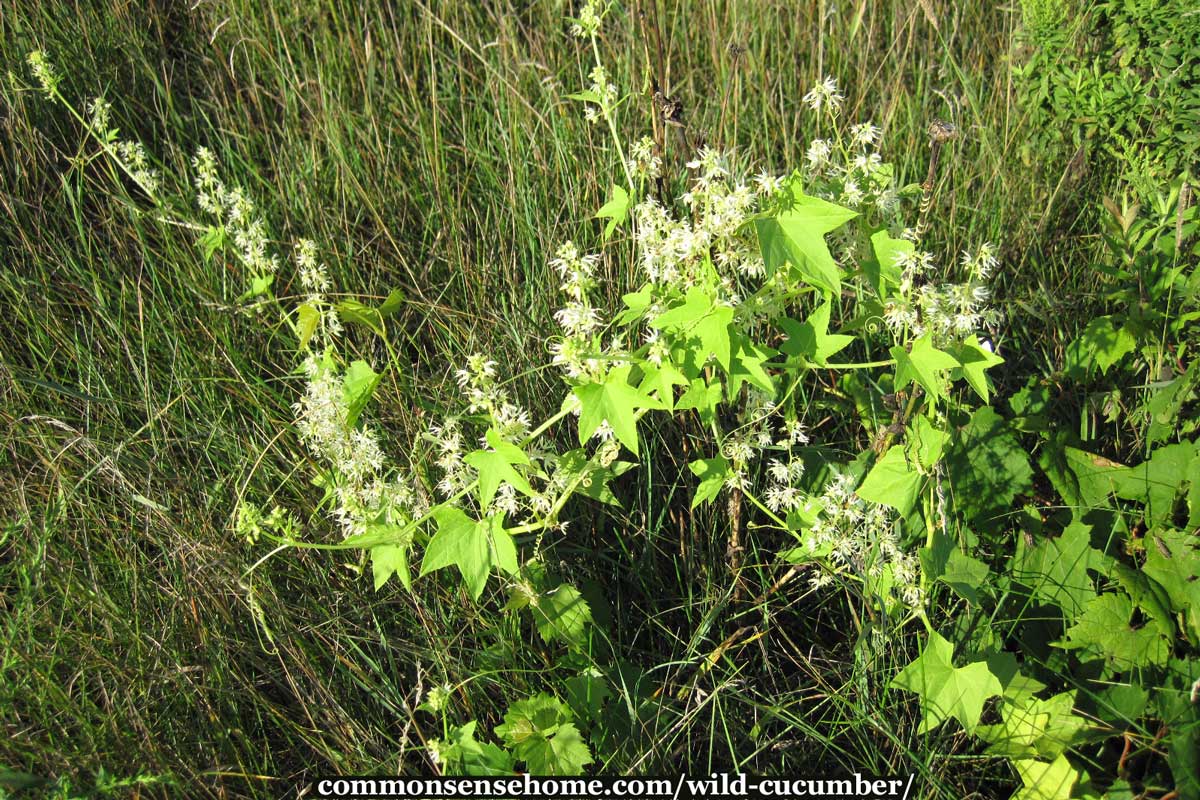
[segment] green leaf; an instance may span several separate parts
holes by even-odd
[[[654,300],[653,285],[646,284],[636,292],[629,293],[622,295],[622,302],[627,308],[617,316],[615,322],[619,325],[625,325],[640,318]]]
[[[408,552],[411,547],[412,535],[411,531],[406,533],[404,526],[388,523],[378,523],[367,526],[365,534],[373,538],[383,534],[394,540],[386,544],[381,544],[370,548],[375,591],[379,590],[393,574],[397,575],[405,589],[411,590],[411,575],[408,560]]]
[[[1016,552],[1010,562],[1009,571],[1014,581],[1030,588],[1035,598],[1061,608],[1069,620],[1077,617],[1096,595],[1093,579],[1088,575],[1088,570],[1102,570],[1106,563],[1103,554],[1090,546],[1090,527],[1081,523],[1071,523],[1060,537],[1044,540],[1031,548],[1026,545],[1023,536],[1019,539]]]
[[[698,340],[699,346],[695,353],[697,366],[702,366],[711,354],[725,370],[729,371],[732,346],[731,342],[730,327],[734,314],[733,308],[716,302],[700,288],[694,286],[686,295],[684,304],[668,310],[649,321],[652,327],[671,331],[684,338]]]
[[[1170,643],[1160,631],[1149,626],[1134,629],[1131,624],[1134,607],[1129,597],[1122,592],[1108,592],[1093,599],[1075,625],[1067,630],[1065,641],[1058,644],[1065,649],[1086,649],[1080,656],[1082,662],[1102,658],[1119,672],[1138,667],[1166,664],[1170,652]]]
[[[960,669],[953,666],[953,644],[932,631],[926,646],[919,657],[902,670],[889,685],[914,692],[920,696],[923,719],[917,733],[925,733],[937,727],[950,717],[956,718],[968,733],[973,732],[979,720],[985,702],[991,697],[1002,693],[1003,689],[998,679],[989,669],[985,661],[975,661]]]
[[[309,303],[303,303],[297,309],[297,324],[296,328],[298,339],[298,349],[307,350],[309,342],[314,334],[321,317],[320,313]]]
[[[688,386],[689,382],[686,376],[681,372],[669,361],[664,361],[660,366],[648,362],[640,365],[644,376],[639,389],[645,393],[654,392],[666,410],[671,411],[674,406],[674,386]]]
[[[741,334],[737,334],[735,348],[728,371],[728,387],[730,399],[735,399],[743,383],[749,383],[773,396],[775,391],[775,385],[769,374],[764,369],[762,365],[777,354],[775,350],[757,345]]]
[[[923,414],[919,414],[913,419],[908,428],[906,439],[906,449],[910,463],[915,463],[923,473],[930,474],[941,459],[950,438],[949,434],[939,429]]]
[[[614,183],[610,189],[609,199],[596,214],[596,218],[609,219],[602,236],[606,240],[617,226],[624,223],[629,216],[630,202],[630,194],[622,187]]]
[[[825,302],[810,314],[803,324],[787,318],[780,319],[779,324],[787,336],[787,340],[779,348],[784,354],[802,357],[820,366],[825,366],[828,358],[845,348],[854,340],[852,336],[828,333],[828,327],[832,306],[831,302]]]
[[[896,445],[891,447],[875,464],[855,493],[862,499],[894,508],[903,515],[907,515],[915,505],[923,477],[916,471],[910,468],[905,457],[903,446]]]
[[[585,444],[603,421],[608,421],[617,439],[636,455],[638,451],[638,439],[636,427],[637,411],[641,409],[661,409],[665,404],[630,385],[628,381],[632,366],[628,365],[611,369],[602,383],[588,383],[572,389],[582,405],[579,421],[579,442]]]
[[[510,534],[502,527],[502,518],[498,516],[479,521],[469,518],[461,510],[441,505],[432,513],[438,524],[438,530],[427,546],[421,568],[421,576],[451,565],[457,566],[474,600],[481,595],[492,566],[497,566],[510,574],[515,574],[519,569],[515,547]]]
[[[478,742],[475,738],[476,721],[472,720],[461,726],[451,727],[445,744],[440,753],[443,759],[446,773],[474,776],[497,776],[513,774],[514,760],[511,754],[494,744]]]
[[[785,263],[791,263],[800,278],[832,295],[840,293],[841,274],[829,250],[824,236],[856,217],[857,213],[824,200],[801,194],[794,196],[792,206],[773,217],[759,218],[754,222],[768,276]]]
[[[356,360],[350,364],[343,377],[343,395],[347,409],[346,425],[353,428],[382,377],[375,373],[367,363],[361,360]]]
[[[1194,534],[1181,531],[1165,530],[1149,534],[1146,549],[1146,560],[1142,570],[1145,576],[1152,579],[1165,590],[1171,612],[1182,614],[1192,643],[1200,644],[1200,539]]]
[[[515,445],[502,439],[499,433],[493,429],[489,429],[486,434],[486,441],[494,449],[473,451],[464,458],[466,462],[477,470],[479,477],[479,491],[481,507],[486,509],[492,501],[497,489],[502,482],[507,483],[529,497],[537,494],[530,486],[524,476],[514,469],[513,465],[529,465],[530,461],[526,453]]]
[[[915,382],[924,388],[932,397],[947,398],[947,371],[960,366],[959,362],[951,355],[935,348],[932,342],[932,331],[913,341],[910,352],[900,345],[892,347],[890,351],[897,364],[895,387],[899,390]]]
[[[211,263],[215,253],[224,246],[227,240],[226,229],[222,226],[208,226],[205,232],[199,239],[197,243],[202,249],[205,262]]]
[[[896,239],[891,237],[885,227],[870,236],[875,258],[864,263],[864,271],[870,283],[881,299],[889,295],[888,289],[899,284],[903,273],[897,263],[897,258],[902,255],[911,255],[915,249],[914,243],[905,239]]]
[[[1148,460],[1116,476],[1116,493],[1119,497],[1144,503],[1147,527],[1156,528],[1169,522],[1173,516],[1178,497],[1188,480],[1197,481],[1200,477],[1188,474],[1196,451],[1196,446],[1190,442],[1157,447]]]
[[[953,356],[961,365],[960,369],[951,374],[951,380],[956,380],[961,375],[982,399],[984,403],[990,402],[990,388],[989,381],[985,373],[989,369],[1004,362],[1004,359],[982,346],[976,338],[972,336],[965,339],[953,352]]]
[[[1136,348],[1136,340],[1124,326],[1117,331],[1116,320],[1111,315],[1092,319],[1082,333],[1067,347],[1066,355],[1065,372],[1069,377],[1082,380],[1097,369],[1104,374],[1114,365]]]
[[[695,508],[699,505],[710,502],[717,497],[730,473],[729,468],[729,463],[724,456],[719,455],[710,459],[702,459],[689,463],[688,467],[701,481],[692,499],[691,508]]]
[[[609,485],[610,481],[634,466],[631,462],[617,461],[605,468],[594,460],[589,459],[585,451],[580,448],[566,452],[559,457],[556,470],[562,473],[561,479],[567,484],[573,482],[580,473],[585,473],[577,485],[577,492],[606,504],[620,507],[621,503],[613,493]]]
[[[974,605],[978,605],[979,601],[977,590],[982,586],[989,572],[988,565],[970,556],[964,554],[955,548],[949,554],[945,569],[938,579],[950,586],[954,591]]]
[[[577,647],[586,641],[586,630],[592,619],[589,605],[578,590],[569,584],[562,584],[547,595],[539,597],[531,608],[538,631],[543,640],[548,643],[557,639]]]
[[[611,698],[612,694],[602,673],[594,667],[590,667],[579,675],[564,680],[564,688],[567,701],[575,715],[594,721],[599,719],[605,700]]]
[[[534,697],[512,704],[506,712],[503,723],[495,729],[496,734],[513,752],[518,759],[524,761],[529,772],[536,775],[577,775],[582,773],[582,768],[594,760],[572,721],[571,709],[556,698],[542,692]]]
[[[1051,763],[1025,759],[1013,761],[1014,766],[1021,777],[1024,787],[1013,796],[1012,800],[1069,800],[1080,777],[1078,772],[1072,767],[1064,755],[1060,755]]]
[[[990,407],[982,407],[975,412],[946,456],[946,469],[957,509],[966,517],[981,525],[993,524],[1009,512],[1017,495],[1032,490],[1033,471],[1029,463],[1027,450],[1023,447],[1010,426]]]
[[[723,394],[723,383],[718,380],[710,384],[702,378],[698,378],[691,381],[689,387],[675,403],[675,410],[693,409],[697,410],[703,423],[707,425],[715,418],[715,414],[721,402]]]

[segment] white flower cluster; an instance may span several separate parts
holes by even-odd
[[[824,107],[830,115],[837,115],[845,98],[839,91],[835,80],[831,77],[826,76],[806,93],[802,99],[809,108],[815,111],[819,111]]]
[[[468,357],[466,365],[456,371],[456,379],[467,403],[469,413],[487,413],[492,428],[504,439],[511,442],[523,441],[528,435],[530,428],[530,417],[527,411],[511,401],[509,393],[497,384],[496,362],[480,354],[474,354]]]
[[[40,50],[34,50],[27,55],[27,62],[44,95],[48,98],[52,98],[57,91],[60,77],[53,65],[47,59],[44,52]]]
[[[784,454],[786,462],[777,457],[770,460],[767,471],[772,480],[766,496],[767,505],[774,511],[788,510],[794,507],[792,498],[800,496],[797,489],[791,487],[790,482],[799,479],[803,473],[803,462],[795,457],[792,448],[809,444],[808,430],[802,422],[793,418],[780,419],[780,413],[772,398],[758,388],[750,388],[745,406],[740,415],[743,423],[729,435],[722,444],[721,453],[730,463],[730,474],[726,482],[727,489],[744,488],[750,485],[750,466],[755,463],[769,450]],[[784,472],[791,477],[783,481]]]
[[[203,210],[218,217],[232,237],[241,261],[253,277],[261,278],[278,272],[279,257],[269,252],[269,242],[266,227],[253,202],[240,188],[228,189],[219,177],[214,156],[207,148],[200,147],[192,161],[196,174],[194,181],[197,192],[197,201]]]
[[[581,254],[574,242],[568,241],[559,247],[550,264],[559,274],[563,282],[560,288],[569,298],[567,304],[555,313],[555,318],[563,330],[563,338],[550,344],[554,364],[560,366],[570,378],[595,377],[603,370],[604,361],[596,352],[599,348],[596,335],[602,326],[600,315],[591,303],[590,293],[596,286],[595,274],[599,263],[599,256],[594,254]]]
[[[589,38],[596,35],[599,30],[601,23],[602,13],[600,0],[585,0],[578,13],[578,17],[570,28],[571,35],[576,38]]]
[[[627,168],[631,175],[643,180],[651,180],[660,177],[662,163],[661,159],[654,151],[654,140],[644,135],[632,145],[630,157],[627,162]]]
[[[634,208],[637,241],[642,269],[651,283],[685,290],[702,280],[704,266],[710,254],[715,251],[728,294],[724,299],[735,304],[740,298],[735,287],[738,276],[759,277],[764,271],[760,253],[736,233],[756,207],[759,196],[744,182],[732,179],[726,164],[727,158],[717,151],[705,146],[687,166],[696,173],[689,189],[681,198],[691,210],[694,222],[684,219],[677,220],[651,196]]]
[[[426,499],[399,477],[387,478],[385,472],[385,459],[375,430],[361,421],[355,425],[349,424],[349,409],[342,379],[335,366],[311,354],[302,365],[308,381],[304,396],[293,406],[300,438],[313,454],[332,468],[336,501],[333,514],[347,536],[365,532],[369,525],[377,523],[404,523],[422,515],[429,509]]]
[[[964,283],[917,283],[934,271],[933,255],[923,251],[897,254],[896,265],[902,272],[897,294],[885,304],[884,319],[889,328],[899,336],[906,332],[919,337],[927,331],[933,331],[935,344],[944,344],[978,332],[983,326],[996,323],[996,311],[986,305],[991,295],[986,283],[997,263],[995,247],[985,242],[974,254],[962,253],[962,264],[968,278]]]
[[[807,532],[813,550],[829,551],[828,560],[839,570],[844,569],[890,592],[893,599],[914,610],[922,608],[924,603],[919,560],[900,547],[894,513],[885,506],[866,502],[855,494],[855,480],[849,475],[839,475],[830,482],[811,508],[821,514]],[[816,590],[832,582],[834,573],[818,566],[809,583]]]
[[[597,98],[593,103],[589,103],[585,109],[585,117],[589,123],[595,123],[609,115],[618,97],[617,87],[612,83],[605,68],[600,65],[596,65],[589,74],[590,85],[588,89]]]
[[[150,166],[143,146],[140,142],[120,141],[115,144],[115,153],[119,161],[128,174],[150,195],[155,195],[159,187],[159,179],[157,171]]]
[[[805,157],[805,169],[815,195],[857,210],[868,204],[876,206],[880,212],[886,215],[893,212],[898,202],[898,197],[894,188],[890,169],[885,169],[880,154],[872,149],[879,140],[881,131],[869,121],[852,125],[847,136],[833,140],[817,138],[810,142]]]

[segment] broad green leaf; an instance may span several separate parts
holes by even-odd
[[[636,427],[637,411],[641,409],[661,409],[665,404],[630,385],[628,381],[632,366],[612,368],[601,383],[588,383],[572,389],[582,405],[579,421],[579,439],[581,444],[585,444],[604,420],[609,423],[617,439],[636,455],[638,451],[638,439]]]
[[[1150,534],[1146,545],[1146,559],[1142,572],[1165,590],[1171,611],[1183,615],[1189,636],[1194,644],[1200,643],[1200,539],[1193,533],[1170,530],[1161,530]]]
[[[699,505],[710,502],[717,497],[730,473],[728,460],[723,456],[719,455],[710,459],[702,459],[689,463],[688,468],[700,479],[700,483],[692,499],[691,508],[695,508]]]
[[[1076,339],[1067,347],[1065,369],[1066,375],[1078,379],[1083,379],[1096,370],[1104,373],[1136,348],[1136,338],[1124,327],[1117,329],[1117,321],[1111,316],[1102,316],[1092,320]]]
[[[564,685],[566,700],[575,715],[590,720],[599,720],[604,703],[612,694],[602,673],[594,667],[590,667],[579,675],[566,679]]]
[[[702,378],[696,378],[690,382],[689,387],[675,403],[675,410],[693,409],[697,410],[703,423],[707,425],[714,419],[716,411],[720,405],[723,394],[723,383],[718,380],[710,384]]]
[[[990,402],[990,387],[986,372],[989,368],[1003,363],[1004,359],[982,346],[974,336],[965,339],[953,352],[953,356],[962,367],[951,374],[951,379],[955,381],[960,374],[982,399],[985,404]]]
[[[995,725],[981,725],[975,734],[991,745],[986,752],[1013,758],[1056,758],[1077,742],[1081,734],[1088,730],[1089,724],[1086,719],[1073,713],[1075,692],[1063,692],[1046,700],[1031,697],[1021,701],[1002,703],[1002,722]]]
[[[509,753],[496,745],[488,742],[480,743],[475,738],[476,721],[472,720],[463,725],[451,727],[445,743],[440,752],[446,774],[458,774],[472,776],[500,776],[513,774],[514,760]]]
[[[1043,453],[1039,462],[1056,489],[1069,505],[1086,509],[1106,506],[1110,496],[1117,491],[1129,469],[1104,457],[1071,447],[1060,447],[1055,449],[1053,440]]]
[[[935,348],[932,342],[932,331],[913,341],[910,351],[899,345],[893,347],[890,351],[897,364],[895,384],[897,391],[914,382],[921,385],[932,397],[947,398],[947,372],[961,365],[952,355]]]
[[[538,631],[543,640],[548,643],[557,639],[577,647],[584,643],[586,636],[586,630],[591,621],[591,613],[589,605],[577,589],[569,584],[562,584],[548,594],[537,598],[536,604],[530,604]]]
[[[1027,450],[1016,437],[1011,427],[991,407],[982,407],[974,413],[945,457],[946,471],[956,507],[966,518],[981,526],[993,525],[1010,513],[1014,499],[1019,494],[1031,491],[1033,474]]]
[[[915,506],[922,480],[921,474],[910,468],[906,460],[903,446],[893,445],[875,464],[855,493],[862,499],[894,508],[903,515],[907,515]]]
[[[610,189],[609,199],[596,214],[596,218],[609,219],[602,236],[606,240],[617,226],[622,224],[628,219],[630,206],[630,194],[622,187],[614,183]]]
[[[903,273],[897,263],[898,256],[913,254],[915,247],[914,243],[905,239],[896,239],[891,237],[886,229],[882,229],[872,234],[871,241],[875,258],[864,263],[864,271],[868,279],[880,298],[888,297],[888,289],[899,284]]]
[[[649,323],[652,327],[671,331],[684,338],[698,340],[699,344],[695,359],[697,366],[702,366],[711,354],[727,372],[730,366],[731,348],[730,326],[734,315],[734,308],[716,302],[699,287],[692,287],[686,295],[684,304],[668,310],[657,316]]]
[[[858,213],[818,198],[801,194],[794,197],[792,206],[773,217],[760,218],[755,221],[760,247],[769,276],[785,263],[791,263],[800,278],[832,295],[839,294],[841,283],[841,272],[834,261],[824,237],[855,217]]]
[[[1106,563],[1103,554],[1091,547],[1089,526],[1077,522],[1070,524],[1060,537],[1044,539],[1031,548],[1026,545],[1023,537],[1019,538],[1016,551],[1010,562],[1009,570],[1013,580],[1031,589],[1033,597],[1062,609],[1069,620],[1079,616],[1096,595],[1094,583],[1088,572],[1092,570],[1102,570]]]
[[[906,448],[910,463],[915,463],[923,473],[930,474],[941,459],[950,438],[949,434],[934,426],[925,414],[918,414],[908,426],[906,441]]]
[[[775,350],[757,345],[744,336],[737,334],[736,343],[728,371],[728,389],[731,400],[737,397],[743,383],[750,383],[772,396],[774,395],[775,387],[773,380],[763,367],[764,363],[768,361],[777,354]]]
[[[297,324],[296,328],[298,339],[298,349],[307,350],[309,342],[314,334],[321,317],[320,313],[309,303],[302,303],[297,310]]]
[[[466,462],[477,470],[479,477],[479,490],[481,507],[486,509],[492,501],[497,489],[502,482],[507,483],[528,496],[536,495],[525,478],[512,465],[528,465],[530,461],[526,453],[515,445],[502,439],[498,432],[490,428],[484,437],[493,450],[475,450],[465,457]]]
[[[950,586],[956,593],[976,606],[979,602],[977,590],[982,586],[989,572],[988,565],[970,556],[964,554],[955,547],[949,554],[945,569],[938,579]]]
[[[1021,777],[1024,787],[1013,796],[1012,800],[1069,800],[1080,777],[1078,772],[1070,764],[1064,755],[1060,755],[1050,763],[1028,759],[1014,760],[1014,766]]]
[[[608,467],[604,467],[589,458],[582,448],[569,451],[559,457],[556,470],[563,473],[562,477],[568,483],[573,482],[580,473],[584,473],[576,488],[577,492],[606,504],[620,507],[621,503],[613,493],[609,485],[610,481],[634,466],[631,462],[615,461]]]
[[[923,718],[917,733],[925,733],[936,728],[950,717],[956,718],[968,733],[973,732],[978,724],[985,702],[991,697],[1002,693],[1003,689],[997,677],[989,670],[986,661],[975,661],[960,669],[952,666],[953,645],[933,631],[921,655],[894,678],[890,685],[919,694]]]
[[[787,318],[780,319],[779,324],[787,336],[787,340],[780,346],[780,351],[790,356],[800,356],[822,367],[827,363],[827,359],[842,350],[854,340],[852,336],[828,333],[828,327],[832,306],[831,302],[825,302],[810,314],[803,324]]]
[[[654,392],[666,410],[671,411],[674,407],[674,386],[688,386],[689,382],[686,376],[682,373],[670,361],[664,361],[660,366],[648,362],[641,365],[641,369],[644,377],[639,388],[644,393]]]
[[[501,516],[478,521],[469,518],[459,509],[441,506],[432,513],[438,524],[438,531],[426,547],[421,569],[421,576],[451,565],[457,566],[474,600],[478,600],[486,583],[489,572],[494,565],[511,574],[516,573],[519,568],[515,546],[509,533],[503,528]]]
[[[406,534],[403,526],[389,523],[379,523],[368,526],[365,532],[367,536],[374,537],[384,534],[395,541],[385,544],[375,545],[370,550],[375,591],[379,590],[393,574],[397,575],[405,589],[411,590],[411,576],[408,557],[412,536],[411,531]]]
[[[1133,466],[1116,477],[1116,492],[1119,497],[1144,503],[1147,527],[1155,528],[1168,523],[1172,518],[1179,494],[1183,491],[1186,482],[1200,480],[1200,475],[1189,475],[1189,469],[1196,453],[1196,446],[1190,442],[1157,447],[1148,460],[1139,465]]]
[[[382,377],[375,373],[367,363],[361,360],[356,360],[350,364],[343,377],[343,395],[347,409],[346,426],[354,426]]]
[[[1150,626],[1134,628],[1131,624],[1135,606],[1124,592],[1108,592],[1092,600],[1074,626],[1066,631],[1066,640],[1058,644],[1065,649],[1084,649],[1079,658],[1086,661],[1101,657],[1119,673],[1137,667],[1165,664],[1170,654],[1170,643],[1160,631]]]
[[[226,229],[222,226],[208,226],[204,234],[199,239],[197,243],[201,248],[203,252],[205,262],[210,264],[216,251],[224,246],[227,240]]]
[[[625,325],[640,318],[654,300],[653,286],[647,283],[636,292],[629,293],[622,295],[622,301],[626,308],[616,318],[615,322],[619,325]]]
[[[346,299],[336,303],[335,308],[344,322],[358,324],[368,328],[381,337],[385,336],[384,320],[399,311],[407,300],[403,292],[398,289],[393,289],[383,303],[378,306],[372,306],[353,299]]]
[[[495,732],[520,761],[524,761],[529,772],[536,775],[579,775],[583,767],[594,760],[572,721],[571,709],[556,698],[542,692],[534,697],[512,704],[505,714],[503,724],[496,727]]]

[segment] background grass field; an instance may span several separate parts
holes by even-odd
[[[416,698],[433,683],[478,675],[460,695],[466,711],[494,726],[506,700],[538,689],[538,648],[514,649],[521,632],[466,605],[448,581],[411,595],[391,585],[378,593],[339,555],[299,550],[243,577],[259,555],[230,531],[239,497],[314,510],[294,475],[305,459],[289,426],[295,394],[287,334],[231,307],[242,277],[222,258],[206,263],[191,231],[158,224],[99,161],[82,166],[79,124],[32,90],[22,60],[42,48],[64,73],[63,94],[78,101],[103,92],[123,134],[144,141],[172,181],[199,144],[214,149],[229,179],[260,201],[281,237],[313,237],[327,250],[336,287],[381,298],[396,287],[409,298],[398,324],[407,372],[392,375],[377,417],[404,442],[438,412],[466,353],[487,351],[504,364],[514,390],[537,418],[556,395],[543,340],[558,300],[547,257],[562,239],[596,237],[595,211],[619,169],[603,136],[564,95],[584,86],[590,57],[567,33],[567,3],[171,2],[0,0],[0,45],[8,72],[0,96],[0,767],[49,781],[48,793],[239,797],[283,797],[304,774],[428,770]],[[603,56],[633,99],[620,115],[628,137],[642,134],[650,112],[648,64],[659,63],[684,111],[688,139],[735,149],[740,161],[780,171],[799,162],[814,131],[798,99],[819,76],[834,75],[847,95],[847,117],[876,122],[904,183],[925,177],[930,121],[952,119],[962,132],[945,156],[933,211],[932,249],[952,254],[986,239],[1003,244],[997,293],[1012,318],[1000,341],[1013,364],[1049,365],[1086,318],[1087,281],[1077,264],[1092,245],[1075,224],[1087,185],[1024,153],[1025,129],[1009,75],[1010,60],[1022,58],[1019,8],[988,2],[642,2],[614,10],[603,29]],[[659,468],[623,518],[583,523],[555,556],[583,582],[603,588],[622,652],[649,670],[654,686],[702,688],[665,707],[624,760],[601,768],[646,773],[726,767],[797,774],[826,770],[920,773],[926,796],[999,796],[1012,779],[950,734],[916,737],[912,706],[852,676],[836,600],[780,603],[771,641],[746,645],[704,677],[686,665],[746,622],[723,617],[723,542],[704,539],[705,517],[681,518],[665,500],[679,481],[668,454],[650,457]],[[678,135],[668,166],[689,157]],[[896,652],[879,663],[893,669],[908,657]]]

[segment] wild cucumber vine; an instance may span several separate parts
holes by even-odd
[[[1052,661],[1069,684],[1153,672],[1163,691],[1107,698],[1136,718],[1176,721],[1195,711],[1179,695],[1195,670],[1200,552],[1176,525],[1178,496],[1187,491],[1192,529],[1200,516],[1200,483],[1194,479],[1200,460],[1194,441],[1158,449],[1139,469],[1111,464],[1034,426],[1051,399],[1033,384],[1011,402],[1016,417],[1048,441],[1040,466],[1073,511],[1049,537],[1023,538],[1011,560],[996,572],[980,546],[1019,495],[1030,493],[1034,472],[1013,426],[992,409],[989,370],[1003,362],[983,332],[1002,323],[987,302],[997,248],[987,243],[945,265],[922,245],[931,183],[900,187],[876,148],[882,132],[869,122],[845,125],[837,82],[823,78],[803,99],[826,135],[810,143],[797,170],[748,178],[730,155],[705,146],[693,155],[682,183],[665,175],[665,153],[651,136],[623,148],[616,111],[627,102],[600,63],[598,39],[608,7],[588,0],[572,28],[596,56],[588,88],[576,95],[588,119],[605,124],[623,177],[596,216],[606,222],[600,239],[636,249],[637,278],[612,314],[604,306],[601,277],[607,255],[564,242],[551,259],[565,302],[554,318],[562,330],[547,345],[565,383],[559,410],[538,425],[504,386],[495,360],[475,354],[456,373],[461,403],[408,448],[396,448],[367,412],[383,376],[371,364],[344,356],[343,325],[358,325],[378,335],[390,352],[387,320],[405,304],[398,292],[379,305],[335,299],[319,245],[301,239],[292,250],[303,301],[289,308],[273,292],[281,264],[262,216],[243,190],[225,185],[213,154],[201,148],[193,162],[196,197],[208,225],[170,219],[160,198],[160,181],[139,144],[119,141],[102,98],[91,102],[87,120],[62,97],[52,65],[38,52],[29,59],[45,95],[70,107],[105,154],[152,200],[162,220],[198,229],[206,257],[228,248],[246,269],[246,301],[278,309],[295,335],[305,390],[295,406],[297,434],[315,458],[317,484],[343,538],[335,543],[304,541],[296,515],[243,502],[235,514],[239,534],[277,545],[269,555],[294,547],[365,552],[378,590],[394,576],[410,592],[415,581],[452,567],[477,603],[495,575],[509,595],[506,612],[528,611],[543,641],[565,647],[563,663],[578,671],[560,690],[515,702],[494,732],[503,746],[476,739],[477,722],[453,722],[453,686],[435,686],[420,708],[441,720],[441,736],[427,740],[430,757],[442,770],[478,774],[513,771],[574,774],[615,748],[596,727],[590,748],[580,729],[610,710],[605,675],[576,656],[591,652],[592,611],[578,588],[552,579],[543,564],[548,538],[567,536],[576,497],[619,505],[611,481],[636,467],[647,425],[676,426],[703,440],[703,451],[687,465],[697,481],[692,508],[723,499],[729,508],[730,583],[740,584],[742,519],[761,541],[780,541],[778,592],[796,575],[806,575],[811,591],[841,586],[857,605],[864,642],[876,627],[922,623],[926,644],[890,684],[919,696],[924,732],[951,719],[1013,762],[1030,798],[1119,797],[1120,781],[1099,786],[1081,769],[1083,745],[1112,740],[1117,725],[1062,685],[1029,674]],[[1142,511],[1154,545],[1142,545],[1133,564],[1095,541],[1120,520],[1091,514],[1115,496]],[[1091,358],[1106,369],[1134,348],[1091,344],[1113,325],[1134,335],[1133,315],[1090,325],[1075,352],[1085,375]],[[819,409],[859,413],[859,430],[822,443]],[[1183,787],[1191,735],[1171,750],[1171,770]],[[1149,439],[1157,444],[1173,436],[1159,409]],[[1058,642],[1046,635],[1045,607],[1062,616]],[[1196,372],[1163,403],[1188,403]],[[920,197],[921,218],[905,226],[904,201]],[[559,451],[553,433],[571,429],[578,446]],[[1010,648],[1014,642],[1040,654],[1020,662]],[[411,464],[395,463],[394,452],[412,452]],[[959,609],[951,618],[933,616],[944,606]]]

